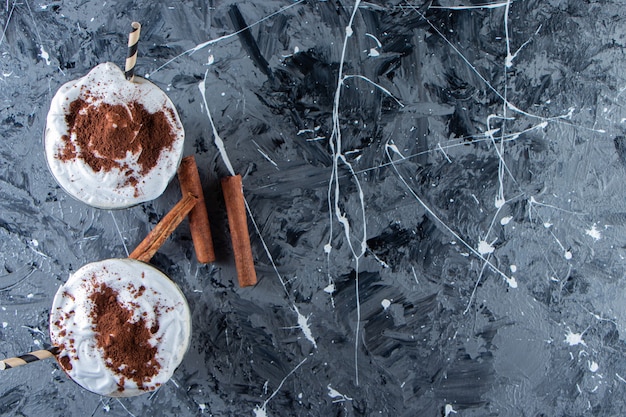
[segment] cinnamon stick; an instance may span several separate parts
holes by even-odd
[[[201,263],[209,263],[215,261],[215,256],[208,215],[207,211],[201,181],[194,155],[190,155],[182,159],[178,172],[179,181],[183,195],[190,193],[197,197],[197,203],[191,210],[189,214],[189,224],[197,260]]]
[[[188,193],[170,210],[128,257],[145,262],[149,262],[150,260],[171,234],[187,215],[196,204],[198,200],[194,195]]]
[[[235,262],[240,287],[252,286],[256,284],[257,280],[252,253],[248,228],[242,184],[242,179],[240,175],[224,177],[221,181],[226,208]]]

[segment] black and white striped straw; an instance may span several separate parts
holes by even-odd
[[[16,357],[0,360],[0,370],[3,370],[13,368],[37,361],[53,357],[59,353],[60,349],[57,347],[51,347],[51,348],[40,350],[34,351],[27,354],[21,355]]]
[[[128,50],[125,67],[125,76],[127,80],[134,81],[134,71],[137,59],[139,36],[140,38],[141,24],[138,22],[132,22],[131,27],[133,28],[129,34],[128,46]]]

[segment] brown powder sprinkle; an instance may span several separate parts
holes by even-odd
[[[163,150],[172,148],[176,135],[164,111],[149,113],[141,103],[131,102],[126,105],[112,105],[100,102],[96,106],[90,100],[91,94],[87,92],[86,99],[80,98],[70,103],[69,112],[65,117],[69,134],[62,137],[63,147],[57,154],[57,158],[62,161],[68,161],[80,158],[96,172],[104,171],[108,172],[115,168],[126,171],[127,183],[134,186],[139,182],[127,165],[119,161],[126,158],[128,152],[138,156],[138,163],[141,167],[140,175],[145,174],[155,167]],[[70,138],[73,134],[76,139],[74,144]]]
[[[59,362],[64,369],[68,371],[72,370],[73,367],[71,363],[70,357],[66,355],[62,355],[64,356],[59,356],[58,359]]]
[[[132,322],[133,311],[122,305],[118,299],[118,292],[102,282],[90,296],[90,300],[95,304],[91,314],[95,327],[97,345],[103,349],[106,363],[109,368],[122,375],[122,380],[127,379],[135,381],[140,389],[150,389],[143,384],[159,372],[161,367],[155,356],[158,349],[150,344],[150,340],[153,336],[152,332],[154,325],[151,329],[142,317],[135,322]]]
[[[75,296],[70,293],[66,291],[64,291],[63,294],[63,296],[69,298],[73,301],[75,301]]]

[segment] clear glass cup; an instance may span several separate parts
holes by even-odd
[[[152,82],[136,76],[133,82],[126,80],[123,71],[113,63],[104,63],[96,66],[85,76],[67,83],[60,87],[51,102],[44,133],[44,146],[48,168],[61,188],[74,198],[96,208],[109,209],[125,208],[156,199],[162,194],[175,174],[182,158],[184,139],[184,129],[174,105],[166,94]],[[79,99],[102,108],[103,103],[109,106],[117,106],[117,110],[126,108],[132,123],[134,114],[128,103],[139,103],[151,114],[162,111],[173,133],[174,140],[170,146],[163,148],[155,166],[148,170],[141,165],[143,152],[150,152],[142,147],[136,152],[127,151],[125,157],[113,160],[116,167],[94,167],[103,156],[94,154],[89,163],[79,156],[82,151],[75,136],[69,136],[71,107]],[[122,129],[117,124],[116,113],[112,117],[105,113],[106,117],[90,128],[112,138]],[[124,126],[131,132],[135,132],[135,136],[128,139],[131,147],[141,129],[149,129],[149,123],[138,123],[136,131]],[[146,138],[151,137],[143,130],[141,137]],[[92,118],[84,117],[91,124]],[[91,137],[98,136],[92,132]]]
[[[50,335],[52,344],[61,350],[56,358],[60,366],[71,379],[84,388],[96,394],[114,397],[127,397],[139,395],[156,390],[169,380],[187,352],[191,338],[191,315],[186,299],[178,286],[159,270],[149,264],[131,259],[109,259],[88,264],[73,273],[55,295],[50,313]]]

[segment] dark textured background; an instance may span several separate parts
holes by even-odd
[[[219,257],[214,266],[196,264],[187,224],[180,227],[152,261],[180,285],[190,303],[194,317],[192,347],[171,382],[152,395],[118,401],[93,395],[70,381],[52,360],[0,373],[0,415],[28,416],[210,415],[215,416],[617,416],[626,414],[626,185],[626,74],[625,65],[626,26],[623,1],[513,1],[476,7],[468,0],[427,3],[395,1],[358,3],[341,1],[57,1],[7,0],[1,3],[0,31],[0,356],[16,355],[49,344],[47,317],[54,293],[70,272],[91,261],[125,256],[180,197],[176,179],[158,200],[122,211],[102,211],[74,201],[57,186],[46,167],[41,139],[50,100],[62,83],[81,77],[99,62],[124,63],[130,21],[143,23],[137,71],[165,89],[179,110],[186,132],[186,153],[197,155]],[[237,288],[218,179],[228,173],[217,148],[199,86],[206,92],[208,109],[235,170],[243,175],[259,284],[253,288]]]

